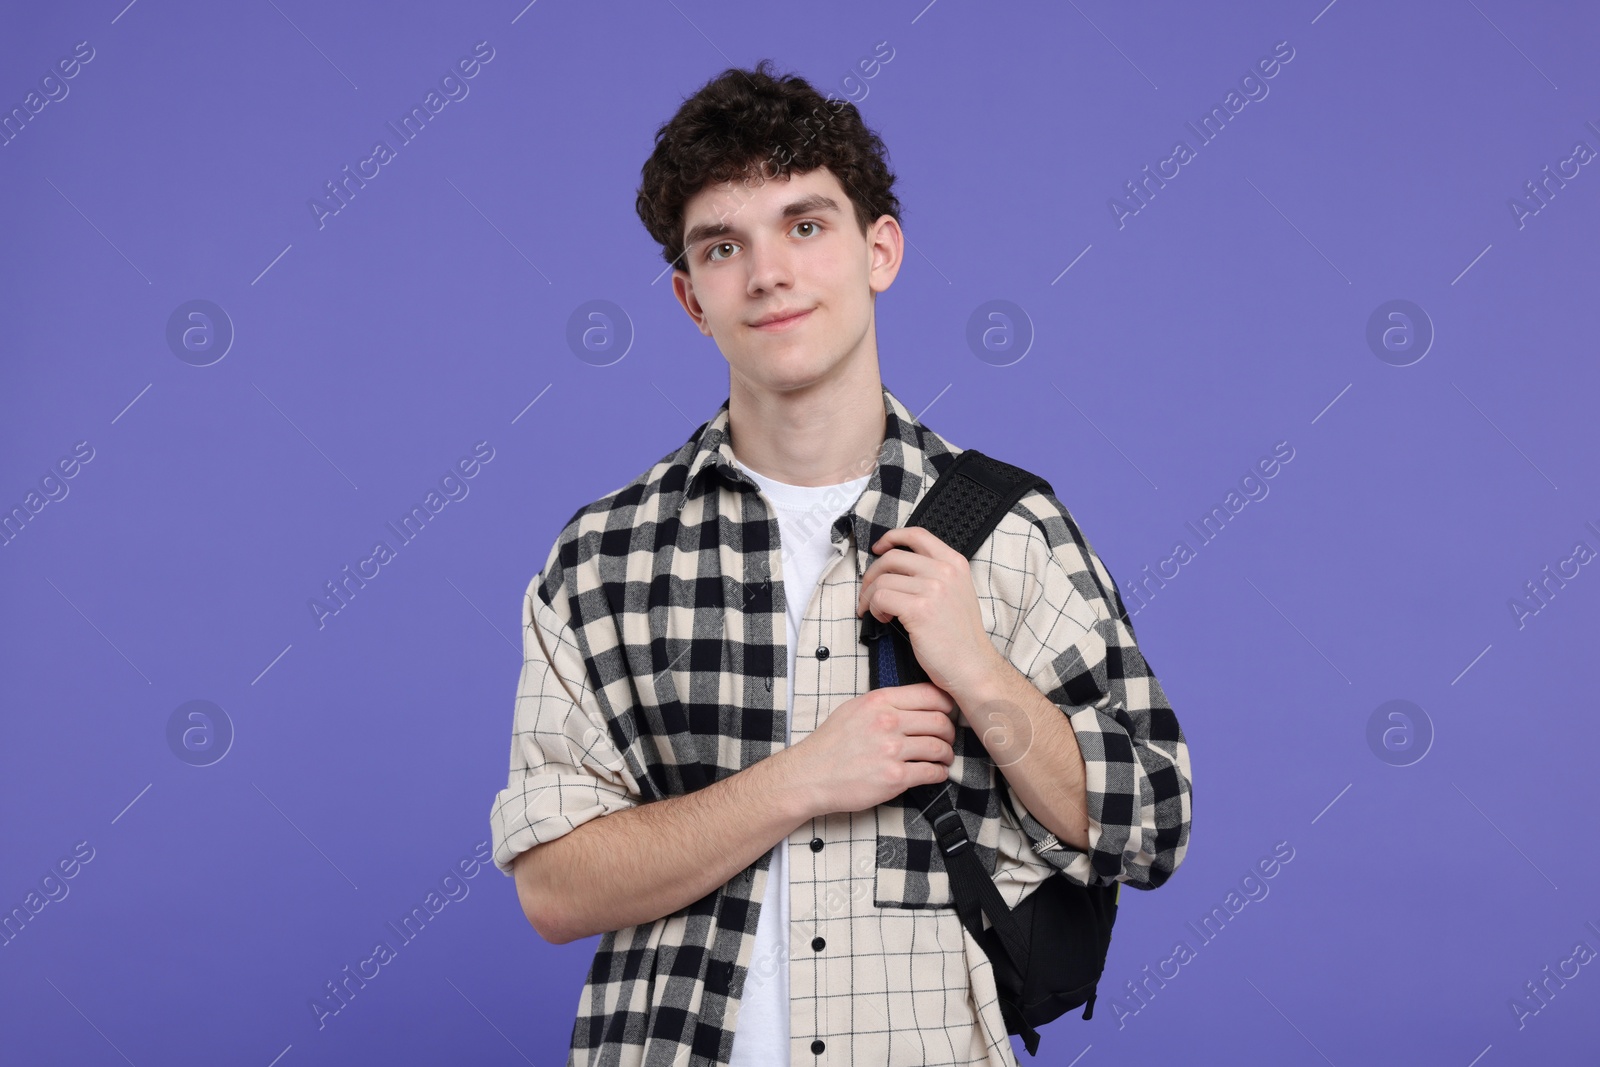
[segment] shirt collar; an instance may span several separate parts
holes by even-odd
[[[881,386],[886,432],[868,483],[851,509],[835,520],[830,537],[841,552],[844,538],[853,532],[858,549],[858,575],[863,573],[873,557],[869,547],[889,530],[903,525],[928,487],[960,452],[936,433],[921,423],[887,386]],[[720,476],[734,483],[757,488],[752,480],[734,463],[729,427],[730,398],[725,399],[715,415],[696,432],[681,495],[675,512],[680,512],[701,479]]]

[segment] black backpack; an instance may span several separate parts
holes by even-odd
[[[1056,871],[1033,889],[1014,910],[1009,908],[976,854],[946,783],[908,789],[899,799],[919,809],[935,831],[960,919],[984,949],[993,966],[999,1000],[1009,1034],[1020,1034],[1030,1055],[1035,1055],[1040,1038],[1036,1028],[1083,1004],[1083,1020],[1091,1019],[1097,986],[1105,966],[1121,885],[1083,887]],[[939,476],[909,517],[906,526],[923,526],[969,559],[1012,506],[1033,487],[1054,493],[1047,480],[968,448]],[[862,616],[862,642],[870,646],[870,688],[928,681],[901,626],[878,622],[869,612]],[[1107,601],[1122,611],[1120,597]]]

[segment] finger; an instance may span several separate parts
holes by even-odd
[[[881,571],[870,571],[862,578],[861,587],[856,595],[856,615],[866,611],[868,601],[881,589],[915,590],[923,579],[929,575],[925,573],[916,573],[908,568],[886,568]],[[905,551],[897,555],[908,555]]]
[[[953,762],[953,747],[938,737],[917,735],[906,738],[902,748],[902,760],[908,762],[934,762],[947,765]]]
[[[917,555],[909,551],[891,551],[873,561],[863,575],[863,587],[868,586],[883,575],[893,573],[912,575],[926,574],[939,564],[927,557]]]
[[[953,743],[956,733],[956,726],[951,716],[947,712],[918,710],[907,712],[902,732],[908,735],[928,735],[943,738],[946,742]]]
[[[890,529],[871,546],[871,550],[876,553],[882,553],[893,547],[905,547],[919,554],[936,555],[954,551],[942,540],[925,527],[917,526],[903,526]]]
[[[895,546],[885,545],[885,551],[869,562],[868,573],[880,573],[885,570],[894,570],[924,568],[935,565],[937,561],[933,557],[911,550],[910,546]]]
[[[885,694],[895,707],[905,710],[917,710],[936,711],[948,713],[955,709],[955,703],[952,696],[931,682],[919,682],[905,685],[886,687],[871,691]]]
[[[915,577],[897,574],[889,574],[878,577],[869,588],[864,588],[857,608],[861,610],[871,609],[875,617],[900,615],[909,600],[913,599],[923,587],[921,580]],[[884,618],[879,618],[880,623],[888,620]],[[902,605],[897,609],[894,604]],[[887,593],[890,599],[885,599]]]

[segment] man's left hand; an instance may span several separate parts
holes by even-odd
[[[893,528],[870,547],[881,555],[865,570],[857,613],[868,611],[881,623],[896,619],[912,641],[917,659],[935,685],[956,696],[988,677],[993,677],[1001,659],[986,630],[967,558],[922,526]]]

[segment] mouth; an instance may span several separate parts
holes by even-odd
[[[780,332],[794,327],[808,317],[812,309],[806,309],[777,318],[752,324],[752,328],[765,332]]]

